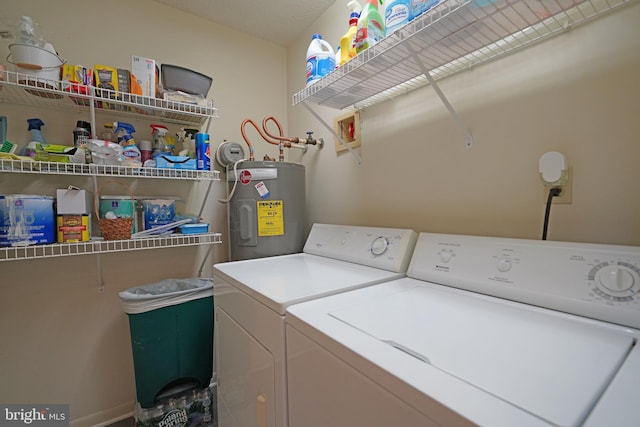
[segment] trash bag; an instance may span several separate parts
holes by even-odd
[[[209,278],[188,278],[184,279],[168,279],[128,289],[119,293],[124,312],[128,314],[137,314],[146,312],[160,308],[179,304],[201,298],[213,296],[213,280]]]

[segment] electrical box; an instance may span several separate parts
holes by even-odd
[[[352,148],[359,147],[361,144],[361,136],[359,115],[359,111],[352,111],[339,116],[334,119],[334,128],[336,133]],[[335,139],[335,147],[337,153],[348,149],[339,139]]]

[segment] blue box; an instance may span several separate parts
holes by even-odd
[[[205,223],[198,223],[194,224],[185,224],[179,227],[182,234],[201,234],[208,233],[209,228],[209,224]]]
[[[0,195],[0,246],[20,246],[52,243],[56,243],[56,221],[54,209],[54,198],[49,196],[23,195],[15,194],[13,195]]]
[[[197,168],[197,164],[196,160],[191,158],[187,156],[182,156],[163,155],[156,157],[156,168],[162,168],[179,169],[196,170]]]

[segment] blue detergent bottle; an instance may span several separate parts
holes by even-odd
[[[306,84],[308,85],[320,79],[331,72],[336,68],[336,58],[335,53],[331,45],[322,38],[320,34],[314,34],[307,51],[306,74]]]

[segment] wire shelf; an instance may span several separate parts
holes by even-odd
[[[171,123],[194,127],[200,127],[211,117],[217,118],[217,109],[212,106],[213,102],[209,100],[204,100],[205,106],[165,100],[81,85],[71,85],[67,82],[45,79],[28,74],[10,71],[4,71],[5,79],[0,81],[0,101],[17,104],[85,112],[90,110],[92,102],[96,111],[102,111],[114,116],[135,117],[148,119],[154,118]]]
[[[293,105],[306,101],[320,105],[340,109],[351,106],[359,109],[385,101],[429,83],[422,70],[427,70],[434,80],[441,79],[479,64],[508,54],[601,16],[621,6],[632,3],[638,0],[444,0],[440,4],[413,21],[397,30],[328,75],[293,95]]]
[[[222,233],[208,233],[206,234],[173,234],[168,236],[126,240],[104,241],[95,241],[71,243],[63,243],[44,245],[5,247],[0,248],[0,261],[12,261],[39,258],[44,258],[66,256],[73,256],[152,249],[158,249],[182,246],[193,246],[207,244],[222,244]]]
[[[16,160],[0,159],[0,172],[30,173],[43,174],[70,175],[104,176],[109,177],[152,178],[168,179],[199,180],[211,181],[219,180],[219,171],[212,170],[210,171],[198,170],[151,168],[142,168],[108,165],[86,164]]]

